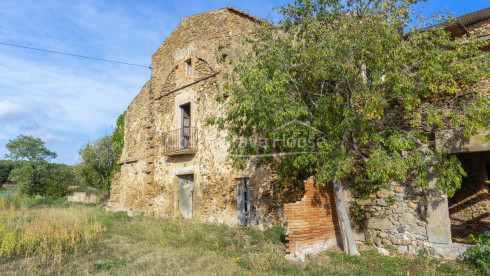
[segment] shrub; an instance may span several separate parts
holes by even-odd
[[[14,167],[14,166],[13,162],[5,160],[0,160],[0,187],[1,189],[2,185],[6,183],[8,179],[10,172]]]
[[[18,183],[21,193],[32,196],[33,195],[38,195],[61,198],[68,194],[68,185],[78,185],[79,181],[75,174],[72,166],[64,165],[65,164],[40,163],[34,168],[26,164],[15,169],[10,172],[10,179]]]
[[[480,234],[476,236],[472,234],[469,235],[469,240],[475,244],[475,245],[466,252],[470,261],[474,264],[476,269],[481,272],[486,273],[490,273],[490,230]]]

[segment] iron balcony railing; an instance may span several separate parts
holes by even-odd
[[[197,141],[198,143],[197,129],[194,127],[184,127],[167,132],[163,134],[163,149],[164,153],[176,153],[181,151],[184,152],[191,152],[197,150]]]

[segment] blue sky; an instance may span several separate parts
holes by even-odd
[[[0,160],[6,154],[5,144],[20,134],[32,135],[43,139],[49,149],[59,153],[55,162],[73,164],[78,161],[78,150],[85,144],[112,132],[117,118],[128,106],[150,76],[149,69],[83,59],[22,49],[0,45]],[[150,66],[152,55],[169,34],[179,23],[181,18],[198,13],[229,6],[248,12],[258,17],[274,16],[272,8],[287,1],[260,0],[238,1],[217,0],[205,1],[161,1],[57,0],[0,0],[0,42],[20,45]],[[457,16],[490,6],[490,0],[434,0],[423,3],[425,14],[449,10]]]

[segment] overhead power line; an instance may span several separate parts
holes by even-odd
[[[114,63],[133,66],[142,67],[151,69],[151,66],[143,65],[136,64],[118,61],[111,60],[92,57],[74,54],[48,50],[44,49],[37,48],[25,46],[13,44],[8,43],[0,42],[1,45],[4,45],[14,47],[22,48],[32,50],[57,54],[76,57],[106,62]]]

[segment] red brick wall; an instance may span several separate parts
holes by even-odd
[[[305,194],[301,200],[297,202],[283,205],[288,224],[288,228],[291,233],[286,239],[288,241],[286,245],[291,258],[297,259],[298,258],[303,259],[306,254],[314,254],[334,246],[341,244],[341,236],[339,223],[335,203],[335,198],[332,184],[318,185],[314,179],[310,178],[305,184]]]

